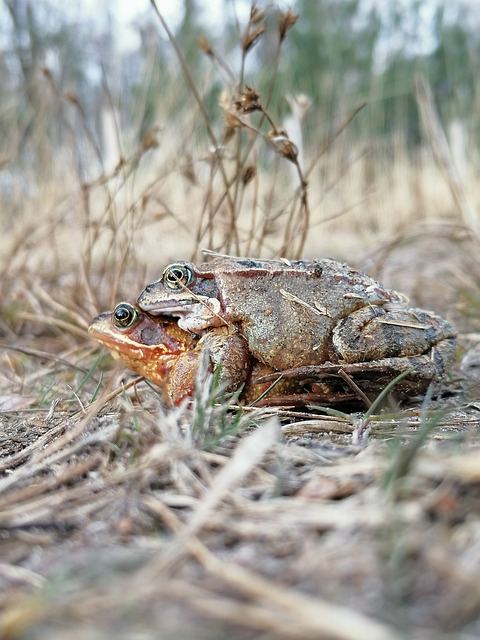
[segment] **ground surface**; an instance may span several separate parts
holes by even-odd
[[[322,416],[255,415],[243,419],[237,434],[218,440],[219,423],[233,419],[220,408],[202,413],[202,429],[198,429],[198,409],[164,414],[153,391],[143,383],[109,402],[102,395],[87,408],[71,412],[53,404],[48,411],[3,411],[1,415],[0,500],[1,594],[0,638],[38,638],[73,638],[291,638],[392,639],[401,637],[474,639],[480,635],[480,481],[479,406],[467,405],[458,377],[447,384],[422,417],[420,405],[374,418],[369,437],[360,445],[352,445],[353,421]]]

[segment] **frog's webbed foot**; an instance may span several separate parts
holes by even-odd
[[[245,339],[239,333],[232,333],[227,327],[212,329],[206,332],[198,342],[194,350],[187,351],[177,358],[168,375],[167,382],[163,388],[163,396],[168,406],[177,405],[186,397],[193,396],[198,374],[203,366],[210,374],[220,367],[220,383],[225,392],[233,392],[240,388],[246,381],[250,372],[251,364],[251,359]]]

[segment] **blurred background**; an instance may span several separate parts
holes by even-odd
[[[164,264],[179,258],[199,258],[201,247],[234,253],[315,257],[328,255],[352,262],[421,298],[426,276],[434,284],[471,269],[458,262],[458,244],[477,237],[476,220],[479,125],[480,2],[475,0],[382,2],[373,0],[294,0],[287,5],[258,3],[259,21],[251,21],[251,3],[240,0],[157,2],[157,6],[174,37],[188,70],[187,75],[151,2],[79,1],[74,5],[53,0],[0,0],[0,216],[4,303],[21,278],[46,282],[64,275],[62,293],[72,281],[86,314],[109,305],[159,275]],[[298,162],[308,186],[308,220],[298,221],[299,182],[297,168],[245,127],[233,140],[227,136],[225,116],[245,84],[253,85],[278,131],[283,128],[298,151]],[[289,9],[299,19],[279,38],[279,22]],[[266,136],[270,125],[253,113],[244,117]],[[429,108],[434,110],[440,127],[429,132]],[[291,241],[300,225],[309,229],[303,240]],[[228,198],[223,171],[227,172],[234,204]],[[430,92],[425,113],[420,102],[425,88]],[[447,144],[448,160],[441,166],[442,142]],[[239,162],[239,153],[246,148],[252,159]],[[477,286],[466,274],[462,287]],[[410,270],[414,251],[414,279]]]

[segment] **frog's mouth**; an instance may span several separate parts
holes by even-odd
[[[143,303],[139,305],[145,311],[155,316],[164,315],[172,315],[176,317],[182,317],[190,314],[195,306],[203,306],[203,305],[192,302],[192,300],[181,300],[174,303],[169,301],[164,303],[160,302],[148,304],[149,303]]]
[[[160,302],[153,304],[144,303],[140,305],[143,310],[155,316],[160,315],[170,315],[181,318],[191,317],[207,319],[219,314],[221,310],[221,306],[220,302],[217,298],[200,296],[197,295],[195,299],[171,301]]]
[[[216,298],[211,298],[196,296],[195,302],[183,300],[177,301],[173,305],[170,301],[163,303],[155,304],[154,308],[150,309],[148,305],[144,305],[143,309],[153,315],[169,315],[178,318],[178,326],[182,329],[189,332],[197,334],[201,333],[203,330],[226,324],[221,315],[221,306],[220,301]]]

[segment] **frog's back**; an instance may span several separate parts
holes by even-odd
[[[239,324],[247,339],[252,354],[256,357],[277,369],[322,363],[329,359],[330,334],[336,323],[351,312],[368,304],[381,304],[391,300],[393,294],[370,277],[334,260],[300,261],[289,262],[235,258],[217,258],[208,265],[216,277],[222,305],[231,321]]]

